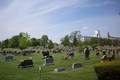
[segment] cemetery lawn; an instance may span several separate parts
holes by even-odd
[[[72,59],[69,58],[65,60],[66,59],[62,60],[62,56],[66,56],[66,52],[58,53],[50,53],[50,55],[54,55],[54,61],[55,65],[45,66],[43,66],[44,62],[44,59],[42,59],[42,55],[40,52],[39,54],[33,53],[29,56],[24,56],[22,55],[18,57],[15,57],[15,56],[11,54],[6,54],[9,55],[14,56],[14,61],[8,62],[3,62],[4,58],[1,53],[0,56],[0,80],[39,80],[39,66],[43,67],[42,68],[41,73],[41,80],[97,80],[97,76],[94,70],[93,65],[96,63],[100,62],[102,57],[102,52],[100,52],[100,56],[96,56],[95,54],[95,50],[94,52],[90,52],[90,60],[83,60],[84,56],[83,52],[81,53],[74,52],[75,54],[74,58]],[[34,63],[32,64],[36,67],[27,68],[23,68],[23,69],[18,68],[18,64],[20,64],[19,60],[31,59],[30,58],[31,56]],[[75,63],[82,63],[82,68],[75,69],[71,69],[72,64],[74,64]],[[64,67],[68,70],[66,71],[57,73],[53,72],[54,70],[55,69],[60,68],[64,68]],[[115,54],[115,57],[119,57],[120,59],[120,55],[119,54]],[[120,61],[119,59],[118,61]]]

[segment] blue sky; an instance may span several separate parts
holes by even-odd
[[[0,0],[0,41],[10,38],[15,35],[17,35],[21,32],[26,32],[31,35],[31,39],[33,37],[37,38],[37,39],[42,37],[42,35],[48,35],[49,39],[50,39],[54,42],[60,43],[60,39],[66,35],[68,35],[73,31],[75,31],[80,30],[82,35],[85,36],[94,36],[94,31],[96,30],[100,30],[100,33],[102,37],[106,37],[107,36],[107,32],[109,32],[111,36],[113,36],[120,37],[120,14],[119,16],[120,8],[120,0]]]

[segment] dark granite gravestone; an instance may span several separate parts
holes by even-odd
[[[104,51],[103,49],[102,55],[106,55],[105,49]]]
[[[72,58],[74,57],[74,53],[70,53],[69,55],[71,59]]]
[[[46,65],[55,65],[55,64],[54,62],[53,64],[54,60],[53,58],[48,58],[44,59],[44,61],[46,63],[42,64],[45,66]]]
[[[100,55],[99,52],[96,52],[96,56],[99,56]]]
[[[101,62],[106,61],[107,61],[107,56],[105,55],[103,55]]]
[[[14,61],[13,58],[13,56],[8,56],[4,57],[3,63],[5,61]]]
[[[58,69],[54,69],[54,72],[57,72],[66,71],[66,68],[60,68]]]
[[[84,58],[82,59],[87,60],[91,59],[89,57],[90,52],[87,47],[86,49],[85,47],[84,54]]]
[[[80,63],[74,63],[71,68],[73,69],[77,68],[81,68],[82,66],[82,64]]]
[[[14,56],[19,56],[19,53],[14,53]]]
[[[6,51],[3,51],[2,54],[2,56],[6,56]]]
[[[23,62],[20,62],[22,63],[18,65],[18,68],[25,68],[34,67],[32,60],[23,60]]]

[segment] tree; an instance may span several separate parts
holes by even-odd
[[[50,49],[54,48],[54,44],[53,44],[52,40],[49,40],[48,47]]]
[[[83,45],[82,41],[78,40],[77,43],[78,43],[77,46],[78,51],[79,50],[83,50]]]
[[[31,37],[32,46],[34,46],[34,47],[38,45],[40,45],[40,39],[32,38]]]
[[[93,49],[98,46],[98,39],[96,37],[92,37],[90,41],[89,41],[91,46]]]
[[[5,47],[5,42],[3,41],[2,40],[1,44],[0,48],[1,46],[1,49],[2,51]]]
[[[41,46],[45,46],[43,47],[47,46],[48,42],[48,40],[49,40],[47,35],[43,35],[41,39]]]
[[[84,42],[83,40],[83,45],[86,46],[90,45],[89,42],[90,41],[85,40]]]
[[[77,46],[77,40],[76,36],[74,36],[73,43],[74,46]]]
[[[80,41],[81,36],[80,32],[81,34],[80,30],[76,31],[72,31],[70,34],[69,38],[71,41],[72,43],[75,37],[76,37],[78,41],[79,39]]]
[[[6,39],[5,41],[4,39],[5,47],[6,48],[8,48],[9,40],[10,39]]]
[[[19,44],[18,48],[22,50],[26,48],[27,48],[27,38],[26,37],[22,37]]]
[[[69,46],[70,42],[69,37],[67,34],[64,38],[61,38],[61,44],[63,44],[65,46]]]
[[[10,37],[10,41],[8,45],[9,48],[13,48],[18,47],[20,39],[21,38],[17,35],[13,36],[11,39]]]

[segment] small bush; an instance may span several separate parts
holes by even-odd
[[[94,65],[95,71],[99,80],[120,80],[120,61],[112,61],[108,62],[103,62],[97,63]]]

